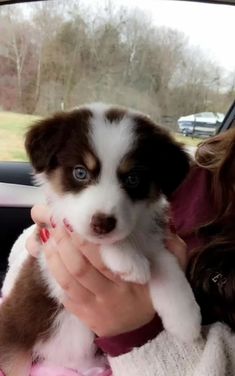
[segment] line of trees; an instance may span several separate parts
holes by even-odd
[[[0,11],[0,109],[45,115],[56,110],[71,108],[85,102],[104,101],[131,106],[148,113],[159,122],[166,123],[183,115],[204,111],[225,112],[233,100],[235,92],[235,75],[229,75],[217,64],[209,60],[199,48],[192,47],[183,33],[169,28],[153,26],[147,16],[139,11],[128,11],[124,8],[116,9],[108,1],[106,9],[87,10],[76,0],[66,0],[30,4],[2,7]]]

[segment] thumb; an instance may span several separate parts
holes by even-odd
[[[179,262],[179,263],[183,270],[186,270],[187,264],[187,248],[186,244],[183,240],[183,239],[178,236],[177,234],[171,232],[168,228],[165,240],[165,244],[168,250],[176,256]]]

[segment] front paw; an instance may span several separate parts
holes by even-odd
[[[201,316],[200,309],[196,302],[191,302],[191,306],[187,308],[185,312],[182,308],[177,310],[173,309],[164,317],[162,319],[165,329],[182,341],[188,343],[192,342],[200,337],[201,325]]]
[[[125,271],[119,273],[121,277],[124,281],[133,282],[141,284],[145,284],[149,281],[151,277],[150,266],[149,261],[145,258],[140,259],[142,260],[138,260],[141,262],[130,264],[128,269],[127,266]]]
[[[135,252],[133,252],[127,249],[126,248],[124,252],[118,248],[112,246],[108,247],[103,247],[101,251],[102,258],[105,265],[114,273],[118,274],[121,278],[123,280],[131,282],[135,282],[141,284],[147,283],[150,279],[151,275],[149,262],[146,257]]]

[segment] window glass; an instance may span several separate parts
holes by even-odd
[[[102,101],[133,107],[148,114],[158,123],[174,131],[177,138],[196,146],[199,137],[205,137],[213,135],[235,97],[235,57],[234,53],[235,17],[235,7],[231,6],[178,1],[134,0],[99,0],[59,1],[49,0],[4,6],[0,6],[0,160],[25,160],[23,137],[27,126],[39,118],[55,111],[66,110],[87,102]]]

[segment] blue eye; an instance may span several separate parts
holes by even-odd
[[[140,181],[140,180],[139,176],[136,173],[132,173],[128,175],[126,179],[126,186],[130,187],[131,188],[135,188],[139,185]]]
[[[73,170],[73,175],[74,179],[80,182],[87,182],[89,179],[90,178],[89,173],[85,167],[83,166],[77,165],[79,166],[75,166]]]

